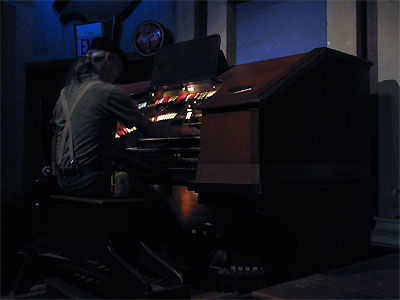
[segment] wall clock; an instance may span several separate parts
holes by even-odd
[[[150,56],[154,55],[155,51],[163,45],[165,41],[165,34],[162,25],[154,21],[145,21],[139,25],[135,31],[133,38],[133,43],[136,50],[140,55],[145,56]]]

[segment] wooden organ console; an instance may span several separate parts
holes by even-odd
[[[151,121],[182,126],[194,126],[200,129],[201,136],[174,136],[145,138],[137,127],[126,128],[124,124],[118,124],[115,142],[124,149],[120,158],[129,172],[139,180],[156,186],[189,236],[194,259],[187,267],[180,262],[172,267],[144,244],[137,245],[136,254],[128,265],[114,253],[104,261],[68,262],[62,257],[46,254],[35,255],[35,261],[56,271],[67,270],[68,280],[85,289],[71,290],[87,298],[100,295],[104,297],[160,298],[225,299],[245,298],[251,291],[363,259],[368,253],[372,217],[371,213],[373,177],[371,172],[369,90],[369,76],[370,62],[327,48],[318,48],[305,53],[228,67],[220,48],[220,36],[215,35],[204,38],[165,46],[157,51],[153,60],[152,80],[121,85],[141,112]],[[98,228],[124,235],[129,240],[140,226],[119,225],[143,220],[140,208],[144,201],[118,199],[78,199],[60,196],[60,215],[68,219],[74,213],[80,224],[97,224],[88,235],[97,242],[105,236]],[[51,277],[47,284],[62,290],[71,288]],[[86,210],[76,210],[77,199]],[[78,236],[85,225],[78,225],[75,230]],[[24,288],[24,281],[20,279],[19,286]],[[71,235],[71,228],[67,227],[66,233]],[[93,206],[99,213],[93,215]],[[156,224],[162,230],[165,224]]]
[[[371,224],[371,206],[373,182],[371,171],[369,101],[369,70],[372,64],[365,60],[327,48],[318,48],[306,53],[229,67],[219,60],[219,36],[211,36],[206,38],[163,47],[155,57],[151,82],[129,84],[120,87],[131,94],[139,109],[152,121],[179,124],[183,126],[196,126],[201,129],[201,137],[137,138],[132,147],[127,146],[129,154],[148,164],[148,169],[136,175],[149,182],[169,186],[169,197],[182,206],[176,210],[184,222],[188,214],[187,229],[193,232],[213,233],[214,261],[217,273],[235,275],[254,274],[262,270],[268,283],[296,278],[360,259],[367,254]],[[128,140],[126,129],[120,129],[119,138]],[[183,212],[188,205],[193,211]]]

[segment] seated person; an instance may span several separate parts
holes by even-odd
[[[150,122],[135,108],[129,96],[113,83],[117,81],[122,68],[127,59],[123,51],[111,41],[104,38],[96,38],[90,46],[86,56],[80,57],[71,68],[66,84],[55,106],[53,114],[57,132],[56,160],[58,171],[58,182],[63,191],[70,195],[93,197],[111,197],[110,179],[115,167],[112,160],[112,154],[116,127],[119,120],[129,127],[137,126],[147,137],[189,135],[198,134],[199,130],[195,128],[168,126],[164,126]]]

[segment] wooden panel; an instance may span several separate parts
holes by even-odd
[[[259,164],[200,164],[196,176],[196,180],[198,183],[207,182],[230,183],[243,184],[260,184],[260,168]]]
[[[221,107],[226,107],[246,104],[251,101],[259,102],[258,97],[267,90],[271,88],[298,67],[298,65],[304,63],[304,59],[311,55],[303,54],[299,54],[290,56],[268,60],[250,63],[236,66],[224,73],[218,78],[224,82],[224,83],[218,93],[213,97],[213,101],[206,102],[200,106],[205,110]],[[245,88],[250,87],[252,89],[246,92],[236,93],[241,87]]]
[[[49,196],[49,198],[53,200],[60,201],[74,202],[78,203],[77,205],[80,203],[84,203],[96,205],[111,204],[122,204],[120,203],[132,204],[144,202],[144,199],[138,198],[98,198],[78,197],[70,196],[62,194],[54,194]]]
[[[308,72],[316,67],[329,56],[330,60],[333,56],[346,64],[354,66],[363,67],[369,69],[372,63],[344,53],[327,48],[317,48],[307,53],[299,54],[278,58],[235,66],[228,71],[222,74],[219,78],[223,83],[217,94],[213,96],[212,101],[204,102],[201,106],[202,110],[208,112],[214,110],[228,110],[234,107],[256,107],[263,106],[271,100],[271,96],[277,95],[284,91],[289,89],[291,85],[299,79],[304,77]],[[343,78],[337,77],[339,81]]]
[[[203,122],[201,130],[202,137],[201,142],[201,151],[199,161],[200,166],[208,163],[231,164],[250,164],[258,163],[259,159],[258,119],[258,110],[248,111],[231,112],[207,115],[203,115]]]

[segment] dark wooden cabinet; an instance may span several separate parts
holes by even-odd
[[[360,259],[368,252],[372,217],[371,211],[373,180],[371,164],[371,126],[369,102],[369,71],[372,63],[328,48],[319,48],[307,53],[235,66],[219,77],[224,83],[212,98],[201,105],[203,116],[199,162],[195,181],[190,184],[190,188],[198,193],[198,202],[226,209],[226,218],[217,220],[227,233],[227,243],[233,250],[241,244],[249,245],[244,252],[264,258],[266,268],[271,267],[277,277],[289,279]]]

